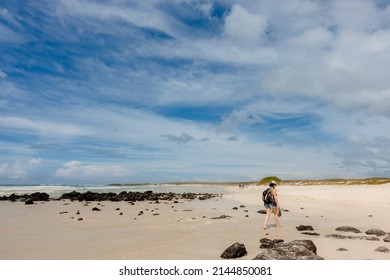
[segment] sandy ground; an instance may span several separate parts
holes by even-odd
[[[390,244],[383,241],[383,237],[378,241],[354,240],[342,240],[324,236],[331,233],[366,236],[365,231],[371,228],[378,228],[390,233],[390,222],[388,215],[390,208],[390,184],[372,186],[363,185],[359,186],[342,185],[324,186],[278,186],[278,194],[282,209],[289,209],[281,217],[282,228],[276,228],[272,216],[267,231],[262,230],[264,215],[256,212],[262,209],[261,193],[266,187],[250,186],[242,190],[235,186],[226,187],[232,192],[220,198],[203,201],[191,201],[183,200],[178,203],[162,201],[158,204],[147,202],[138,202],[133,205],[126,202],[92,202],[85,207],[85,202],[53,201],[31,205],[25,205],[21,202],[0,201],[0,259],[6,260],[29,259],[58,259],[100,259],[105,260],[118,259],[155,259],[212,260],[219,259],[222,252],[234,242],[244,243],[249,254],[242,259],[251,259],[261,252],[259,240],[264,237],[284,239],[286,242],[298,239],[311,239],[317,246],[319,255],[329,260],[350,260],[359,259],[390,260],[390,253],[375,252],[376,247],[384,246],[390,249]],[[295,228],[300,225],[311,225],[320,236],[311,236],[303,235]],[[338,232],[334,229],[339,226],[353,226],[364,232],[360,234]],[[211,219],[222,215],[230,215],[230,219]],[[98,207],[103,211],[92,211],[92,207]],[[337,251],[341,246],[349,251]],[[144,214],[138,215],[141,210]]]

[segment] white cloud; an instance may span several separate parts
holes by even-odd
[[[5,74],[0,68],[0,78],[6,78],[7,76],[6,72]]]
[[[342,1],[330,1],[329,19],[331,20],[334,25],[338,25],[341,29],[358,30],[363,31],[367,30],[370,31],[376,29],[381,25],[383,19],[383,12],[376,7],[374,1],[360,0],[346,0]]]
[[[131,171],[119,165],[113,164],[114,165],[108,164],[85,164],[79,161],[71,161],[63,164],[63,167],[56,170],[54,175],[57,177],[71,179],[87,179],[91,180],[121,177],[128,176],[126,177],[131,177],[132,173]]]
[[[350,144],[337,154],[342,160],[342,165],[350,172],[354,172],[354,174],[364,174],[364,176],[387,177],[390,171],[390,162],[389,158],[390,154],[390,138],[382,137],[378,137],[370,139],[363,139],[358,142],[350,142]]]
[[[35,173],[39,168],[42,162],[42,158],[34,158],[29,160],[27,159],[18,159],[13,161],[0,163],[0,179],[3,179],[4,181],[11,180],[22,180],[34,178]]]
[[[79,125],[43,120],[32,120],[27,118],[21,117],[14,117],[0,116],[0,126],[8,128],[24,130],[25,134],[27,129],[31,133],[42,134],[48,136],[80,136],[87,135],[92,132],[85,127],[79,126]]]
[[[264,124],[265,122],[263,116],[267,115],[269,112],[267,108],[264,108],[263,103],[256,103],[252,104],[239,108],[239,107],[235,110],[229,114],[224,117],[221,122],[220,127],[222,131],[231,131],[244,126],[249,125]]]
[[[34,158],[30,160],[29,163],[34,166],[38,166],[41,165],[42,161],[42,159],[40,158]]]
[[[244,6],[243,8],[240,4],[236,4],[231,8],[231,12],[226,16],[225,21],[224,29],[225,35],[229,37],[233,40],[237,40],[240,44],[243,43],[254,43],[259,41],[263,36],[268,24],[267,19],[264,15],[250,13]],[[244,42],[241,41],[244,40]]]
[[[8,168],[9,168],[9,164],[7,163],[3,163],[1,164],[0,165],[0,175],[2,175],[2,176],[6,174],[7,174]]]
[[[8,10],[4,8],[0,8],[0,16],[4,16],[8,14]]]
[[[382,115],[389,115],[382,107],[390,105],[390,100],[388,92],[390,87],[390,81],[385,76],[390,70],[389,44],[384,43],[387,39],[377,39],[388,36],[388,31],[380,30],[372,33],[345,33],[339,34],[327,44],[331,47],[327,50],[314,49],[308,50],[295,50],[294,56],[282,55],[284,64],[265,75],[263,85],[269,92],[275,95],[296,96],[306,96],[322,100],[342,109],[352,110],[364,108]]]
[[[316,27],[309,29],[306,30],[296,36],[292,38],[291,37],[290,43],[298,45],[304,48],[318,48],[320,49],[324,47],[328,47],[331,45],[334,34],[327,29],[321,26],[316,26]]]
[[[71,162],[67,162],[63,164],[65,166],[63,167],[70,168],[77,167],[81,165],[82,163],[79,161],[69,161]]]

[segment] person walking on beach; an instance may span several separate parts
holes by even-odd
[[[276,187],[277,185],[275,181],[271,181],[269,184],[269,188],[263,193],[263,197],[264,205],[266,209],[266,214],[264,222],[263,229],[266,231],[267,227],[268,220],[269,218],[272,211],[274,215],[274,219],[276,223],[276,227],[278,228],[280,227],[279,220],[279,213],[280,209],[279,200],[278,202]]]

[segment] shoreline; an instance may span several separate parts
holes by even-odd
[[[84,192],[90,191],[99,193],[104,192],[113,192],[118,193],[123,191],[142,192],[149,190],[156,192],[168,191],[178,193],[183,192],[183,189],[190,189],[190,192],[209,192],[218,193],[221,189],[224,190],[231,187],[245,188],[252,187],[263,187],[267,185],[259,182],[166,182],[164,183],[114,183],[102,185],[101,184],[93,185],[89,184],[83,185],[56,185],[46,184],[0,185],[0,201],[3,196],[8,196],[12,194],[20,195],[31,194],[35,192],[40,192],[49,194],[51,199],[59,198],[62,194],[73,191]],[[351,179],[305,179],[283,180],[278,184],[281,186],[357,186],[361,185],[378,186],[390,184],[390,178],[373,178]]]
[[[131,203],[124,201],[115,202],[105,201],[84,202],[65,200],[38,202],[33,205],[26,205],[21,202],[0,201],[2,231],[0,233],[0,239],[4,245],[0,254],[0,259],[120,259],[141,260],[162,259],[204,260],[211,259],[218,260],[225,249],[236,242],[244,243],[248,251],[248,255],[240,259],[250,260],[264,250],[259,248],[261,238],[283,239],[287,242],[306,239],[312,240],[318,249],[318,255],[328,260],[348,260],[359,259],[390,260],[390,254],[374,251],[381,246],[390,247],[389,243],[383,242],[383,235],[379,241],[373,241],[354,239],[338,239],[325,236],[333,234],[340,234],[346,236],[367,236],[366,231],[372,228],[383,229],[387,235],[390,231],[387,214],[390,209],[390,204],[387,200],[390,195],[390,184],[382,185],[352,185],[296,186],[282,185],[278,187],[279,198],[283,210],[281,220],[282,228],[276,230],[272,216],[270,219],[270,228],[266,231],[262,230],[264,215],[257,213],[263,209],[261,193],[265,186],[249,186],[242,188],[235,186],[226,186],[227,194],[205,200],[191,200],[183,199],[168,201],[142,201]],[[304,235],[295,228],[301,225],[311,225],[319,236]],[[338,232],[334,230],[341,226],[353,226],[361,230],[360,234]],[[102,211],[91,211],[95,206]],[[336,251],[340,248],[344,248],[349,251]]]

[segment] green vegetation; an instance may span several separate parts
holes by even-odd
[[[279,185],[282,180],[279,178],[275,176],[267,176],[269,177],[265,177],[258,182],[257,185],[262,185],[269,184],[269,182],[274,181]]]
[[[313,179],[291,180],[282,180],[275,176],[269,176],[265,177],[258,182],[169,182],[156,184],[146,183],[135,183],[131,184],[127,183],[123,184],[119,183],[110,184],[109,186],[131,186],[154,185],[211,185],[256,185],[266,185],[273,180],[279,185],[283,182],[283,185],[378,185],[388,183],[390,183],[390,178],[372,177],[374,178],[348,179],[337,178],[323,179]]]
[[[376,177],[372,178],[352,179],[331,178],[331,179],[308,180],[287,180],[283,181],[284,184],[289,185],[378,185],[388,183],[390,183],[390,178],[383,178]]]
[[[148,183],[112,183],[107,186],[115,186],[119,187],[128,186],[135,186],[154,185],[175,185],[179,186],[184,185],[217,185],[215,186],[222,185],[220,186],[227,185],[247,185],[254,184],[254,182],[242,181],[244,182],[174,182],[154,183],[156,184]]]
[[[121,187],[126,186],[137,186],[152,185],[149,183],[132,183],[134,184],[126,183],[125,184],[119,183],[113,183],[108,185],[109,186]]]

